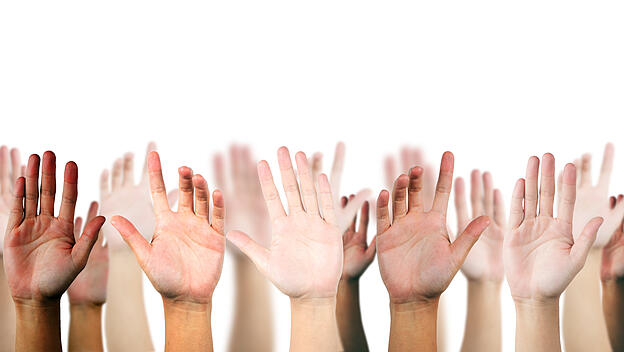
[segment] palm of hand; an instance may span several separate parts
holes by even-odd
[[[475,279],[484,278],[489,280],[500,281],[503,279],[504,273],[502,253],[503,242],[505,229],[496,223],[491,223],[484,232],[468,254],[461,269],[468,279]]]
[[[99,240],[91,251],[87,264],[83,270],[76,278],[68,289],[68,293],[70,301],[78,303],[83,302],[87,302],[97,304],[104,304],[106,299],[108,268],[108,252],[106,247],[103,247]]]
[[[621,206],[616,209],[610,209],[607,194],[603,192],[597,187],[582,187],[577,190],[577,199],[574,214],[574,229],[580,230],[590,220],[598,215],[604,219],[603,225],[599,228],[596,240],[593,245],[596,247],[602,247],[607,243],[621,221],[621,211],[618,211]],[[575,239],[581,233],[575,233],[574,235]]]
[[[306,298],[330,297],[335,295],[342,268],[343,252],[341,235],[337,227],[326,222],[317,215],[312,215],[302,212],[276,219],[273,224],[273,233],[267,270],[269,278],[282,292],[291,297]]]
[[[135,185],[125,185],[106,196],[103,196],[101,202],[101,214],[107,218],[120,214],[129,219],[133,222],[141,234],[148,236],[154,233],[155,220],[148,185],[142,183]],[[118,235],[116,230],[108,222],[103,225],[104,233],[109,234],[106,239],[111,249],[122,249],[127,247],[122,238]],[[151,238],[146,237],[147,241]]]
[[[398,302],[406,302],[414,299],[423,298],[427,299],[437,297],[447,288],[460,265],[452,260],[450,244],[446,226],[445,216],[437,212],[420,213],[414,212],[407,215],[395,221],[387,231],[378,236],[377,243],[378,257],[382,278],[388,290],[390,297]]]
[[[363,242],[356,237],[362,235],[349,228],[343,236],[343,252],[344,258],[342,272],[342,277],[347,279],[360,277],[372,261],[366,253],[367,248],[365,240]]]
[[[610,241],[603,249],[601,271],[601,278],[603,281],[614,280],[622,280],[624,277],[624,235],[622,226],[619,226],[614,233]]]

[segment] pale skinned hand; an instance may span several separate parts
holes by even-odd
[[[357,217],[354,217],[350,226],[343,235],[343,257],[342,280],[357,280],[364,272],[373,261],[376,251],[376,238],[374,238],[368,246],[367,241],[367,231],[369,220],[369,202],[364,202],[361,209],[359,223],[356,230]],[[356,197],[352,194],[348,199],[344,196],[341,200],[341,205],[343,208]]]
[[[5,145],[0,148],[0,229],[5,230],[7,225],[14,196],[13,195],[13,185],[18,177],[22,177],[22,169],[19,151],[15,148],[9,150]],[[4,236],[0,236],[0,257],[2,256]]]
[[[610,207],[609,198],[609,188],[614,156],[614,146],[610,143],[605,146],[602,165],[598,182],[595,186],[592,182],[591,154],[584,154],[581,159],[574,162],[577,169],[577,190],[576,203],[574,211],[574,227],[575,231],[574,236],[576,238],[581,234],[577,232],[582,229],[585,223],[597,216],[603,217],[604,221],[598,232],[594,247],[603,247],[620,224],[621,220],[624,216],[624,203],[619,203],[614,207]]]
[[[112,223],[135,254],[140,265],[155,288],[165,298],[173,301],[205,304],[209,303],[221,273],[225,246],[224,227],[225,208],[222,193],[217,190],[212,194],[213,206],[211,210],[209,202],[210,195],[207,183],[201,175],[194,175],[189,167],[179,167],[179,197],[178,212],[173,212],[170,208],[164,183],[159,155],[155,152],[150,152],[148,156],[149,184],[153,202],[153,207],[156,223],[152,240],[150,244],[131,222],[122,216],[113,216]]]
[[[146,236],[151,236],[154,232],[155,221],[149,189],[148,179],[147,156],[150,152],[156,150],[156,143],[150,142],[147,148],[147,154],[139,183],[134,182],[134,157],[132,153],[125,154],[123,158],[118,159],[113,163],[112,172],[105,170],[101,173],[100,184],[100,213],[110,219],[114,215],[121,215],[132,221],[140,233]],[[128,248],[114,229],[110,223],[105,223],[103,229],[109,249],[114,252]],[[177,190],[172,190],[168,196],[170,208],[174,205],[177,199]],[[148,241],[152,237],[146,237]]]
[[[338,142],[335,149],[333,162],[329,180],[332,190],[332,198],[334,202],[334,209],[340,231],[346,231],[351,224],[358,211],[370,195],[370,190],[366,189],[360,190],[348,203],[346,207],[342,207],[340,203],[341,197],[341,193],[340,189],[342,176],[344,169],[346,149],[344,143]],[[322,153],[315,153],[312,158],[312,167],[311,165],[313,179],[317,182],[322,171]]]
[[[272,233],[270,249],[265,248],[240,231],[232,231],[227,234],[230,241],[249,257],[263,274],[273,282],[276,287],[291,298],[326,298],[335,297],[342,269],[343,258],[342,233],[338,228],[330,184],[326,175],[321,174],[318,181],[319,189],[318,195],[306,155],[301,152],[295,154],[300,185],[297,181],[288,149],[283,147],[278,150],[278,159],[284,190],[289,204],[289,215],[285,212],[268,163],[262,160],[258,165],[258,173],[263,193],[272,222]]]
[[[622,221],[616,229],[608,242],[604,247],[602,251],[601,278],[603,282],[612,281],[619,281],[624,279],[624,221]],[[610,203],[612,208],[624,202],[624,196],[620,195],[616,198],[611,196]]]
[[[424,301],[437,298],[448,286],[463,262],[470,249],[490,222],[486,216],[482,216],[472,221],[454,242],[450,242],[446,224],[446,215],[453,177],[453,154],[447,151],[442,158],[439,177],[431,209],[426,211],[424,198],[423,181],[424,176],[422,167],[412,167],[407,175],[403,174],[396,179],[393,191],[393,218],[391,223],[388,207],[389,193],[384,189],[380,194],[377,201],[377,244],[378,258],[381,275],[393,303],[406,303]]]
[[[493,189],[492,175],[488,172],[482,174],[476,169],[471,174],[471,185],[470,196],[472,216],[468,216],[468,208],[466,203],[465,186],[462,177],[457,178],[455,184],[455,203],[458,222],[458,233],[464,230],[471,219],[486,215],[493,220],[473,247],[462,265],[461,270],[468,280],[481,281],[502,282],[504,274],[502,251],[504,235],[507,230],[504,212],[504,206],[501,193],[498,189]]]
[[[31,155],[26,170],[26,178],[20,177],[15,183],[11,214],[8,223],[4,246],[4,261],[12,297],[17,300],[43,303],[50,300],[58,300],[86,264],[91,250],[97,239],[99,231],[105,220],[103,216],[97,216],[87,223],[81,236],[76,241],[74,235],[74,213],[77,195],[78,168],[74,162],[68,162],[65,167],[63,191],[59,215],[54,217],[54,206],[56,191],[56,159],[54,153],[47,151],[43,157],[41,180],[41,195],[39,191],[39,173],[40,159],[38,155]],[[40,204],[40,213],[36,212]]]
[[[572,164],[567,164],[563,170],[557,218],[553,217],[553,205],[555,197],[555,161],[553,155],[548,153],[542,157],[542,167],[538,198],[538,176],[540,160],[534,156],[529,159],[525,179],[519,179],[514,187],[510,209],[510,234],[504,238],[504,257],[505,272],[513,298],[517,300],[540,300],[558,298],[582,267],[602,222],[600,217],[593,218],[584,227],[577,239],[573,238],[573,219],[576,195],[576,167]]]
[[[107,247],[103,245],[103,236],[100,235],[91,252],[89,258],[85,267],[69,287],[68,292],[69,300],[71,304],[83,304],[102,305],[106,302],[107,281],[108,277],[109,259],[108,251]],[[92,202],[89,208],[86,220],[87,224],[98,215],[98,202]],[[83,221],[81,217],[77,217],[75,221],[74,230],[74,235],[77,242],[79,239]]]

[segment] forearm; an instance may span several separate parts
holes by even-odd
[[[241,255],[236,257],[234,263],[236,286],[236,304],[230,338],[229,351],[234,352],[252,351],[268,352],[273,350],[273,324],[270,283],[259,273],[255,266],[248,258]]]
[[[24,351],[43,351],[47,352],[54,351],[61,351],[60,316],[60,301],[56,301],[44,303],[21,300],[15,299],[16,317],[16,337],[15,350],[19,352]]]
[[[618,279],[620,280],[615,280],[603,282],[603,302],[604,316],[612,349],[614,351],[624,351],[624,279]]]
[[[336,298],[321,298],[313,299],[291,299],[291,331],[290,352],[312,351],[337,351],[339,347],[336,320]]]
[[[129,350],[141,352],[154,350],[152,343],[144,304],[143,293],[142,272],[131,251],[110,253],[106,311],[106,318],[105,322],[107,343],[108,350],[113,351]]]
[[[359,298],[359,280],[341,280],[338,287],[336,311],[337,323],[340,337],[344,351],[369,351],[362,322]]]
[[[465,326],[464,337],[461,350],[465,352],[480,351],[501,351],[502,347],[501,322],[501,305],[500,292],[501,282],[482,281],[484,282],[468,281],[468,298],[466,322]]]
[[[518,300],[515,302],[516,310],[516,341],[515,339],[516,352],[537,352],[542,351],[546,352],[561,351],[559,325],[559,302],[557,298],[552,300],[540,301],[535,300],[527,301],[522,301]]]
[[[391,321],[389,344],[389,351],[436,351],[436,331],[437,319],[438,299],[434,299],[429,301],[404,303],[390,303]]]
[[[10,293],[1,255],[0,256],[0,351],[13,351],[15,348],[15,308]]]
[[[172,301],[167,299],[163,299],[164,310],[165,314],[165,352],[171,352],[180,351],[184,352],[203,351],[213,351],[213,347],[211,331],[211,303],[204,304]]]
[[[566,351],[570,352],[595,351],[610,351],[609,338],[603,314],[600,283],[601,250],[592,249],[588,256],[585,265],[568,287],[565,292],[562,317],[563,339]]]
[[[70,321],[68,345],[68,351],[103,351],[101,317],[102,305],[80,304],[70,304]]]

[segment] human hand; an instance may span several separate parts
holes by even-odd
[[[148,179],[147,156],[152,151],[156,150],[155,143],[149,142],[145,161],[139,184],[134,183],[134,157],[132,153],[126,153],[122,159],[118,159],[113,163],[112,174],[107,169],[102,172],[100,180],[100,213],[110,219],[114,215],[121,215],[131,220],[141,234],[151,236],[154,232],[155,221],[149,189]],[[129,250],[110,223],[106,223],[103,227],[102,232],[105,237],[109,250],[115,252]],[[177,199],[177,189],[169,193],[168,197],[170,208],[174,205]],[[152,237],[146,237],[148,241]]]
[[[20,160],[20,155],[18,149],[14,148],[9,152],[8,148],[5,145],[0,148],[0,229],[5,230],[7,226],[13,199],[13,185],[16,179],[22,176],[22,168]],[[4,236],[0,236],[0,257],[2,257]]]
[[[70,304],[91,304],[100,306],[104,304],[106,300],[107,284],[109,261],[107,246],[103,246],[103,236],[99,236],[92,250],[86,265],[80,274],[75,279],[68,289],[68,293]],[[98,209],[98,202],[92,202],[89,208],[86,220],[87,224],[97,215]],[[82,225],[82,217],[77,217],[74,224],[74,236],[78,241]]]
[[[608,243],[604,247],[602,251],[601,278],[603,282],[614,281],[620,281],[624,280],[624,221],[621,221],[620,224],[613,233]],[[613,197],[610,198],[610,202],[611,208],[615,208],[619,204],[624,203],[624,196],[620,195],[617,198]]]
[[[602,221],[600,217],[593,218],[584,227],[578,238],[574,239],[572,234],[576,194],[576,167],[570,163],[566,165],[562,174],[557,218],[553,218],[553,207],[555,192],[555,183],[554,179],[555,161],[553,155],[548,153],[542,157],[542,165],[539,196],[539,216],[537,212],[538,206],[538,183],[539,159],[534,156],[529,159],[525,179],[519,179],[514,187],[510,209],[510,234],[504,239],[504,262],[505,272],[513,298],[517,300],[545,300],[558,298],[582,267]]]
[[[479,216],[486,215],[493,220],[470,251],[463,264],[461,269],[468,280],[479,281],[502,282],[504,274],[502,251],[504,235],[507,230],[502,197],[500,190],[493,188],[492,175],[486,171],[482,176],[478,169],[471,172],[471,187],[470,196],[473,219]],[[463,179],[458,177],[455,184],[455,203],[458,220],[458,233],[464,230],[469,222],[468,209],[466,204],[465,187]]]
[[[258,165],[258,173],[263,193],[272,222],[272,235],[270,249],[265,248],[240,231],[230,231],[227,238],[250,258],[260,271],[266,276],[285,294],[293,298],[324,298],[335,297],[342,268],[343,259],[342,236],[337,224],[333,204],[331,188],[326,175],[320,174],[318,182],[319,190],[317,194],[306,156],[301,151],[295,155],[299,184],[295,175],[288,149],[283,147],[278,150],[278,159],[284,189],[289,204],[289,215],[285,212],[268,163],[262,160]]]
[[[158,153],[151,151],[148,155],[149,184],[153,202],[153,206],[156,222],[152,242],[148,242],[131,222],[122,216],[113,216],[112,223],[135,254],[138,262],[155,288],[165,299],[173,301],[204,304],[209,303],[221,273],[225,246],[224,227],[225,208],[222,193],[217,190],[212,193],[213,206],[211,212],[209,203],[210,193],[205,179],[200,174],[194,175],[189,167],[178,168],[180,197],[177,212],[173,212],[170,208],[163,179],[161,165]]]
[[[11,293],[15,300],[42,303],[58,300],[86,264],[91,250],[97,239],[99,231],[105,220],[102,216],[95,217],[87,223],[81,236],[76,240],[74,236],[74,213],[77,195],[78,168],[74,162],[68,162],[65,168],[62,200],[58,217],[54,217],[54,205],[56,190],[56,159],[54,153],[47,151],[43,157],[41,183],[41,194],[38,193],[40,157],[34,154],[30,156],[26,172],[26,178],[20,177],[15,183],[11,214],[9,218],[4,245],[4,261]],[[40,204],[40,214],[36,213]]]
[[[369,202],[364,202],[361,209],[359,224],[356,232],[356,217],[354,217],[350,227],[343,233],[343,266],[341,279],[349,281],[358,279],[364,272],[372,262],[374,258],[376,250],[376,238],[374,238],[368,246],[367,243],[367,231],[369,219]],[[348,199],[344,196],[341,200],[341,205],[343,208],[347,206],[349,201],[353,200],[355,196],[351,195]]]
[[[594,247],[603,247],[619,226],[624,215],[624,203],[620,202],[614,207],[610,207],[609,197],[608,193],[611,173],[613,165],[614,151],[613,145],[609,143],[605,147],[602,165],[598,183],[595,186],[592,184],[591,155],[587,154],[583,155],[581,160],[576,160],[575,165],[577,169],[577,179],[581,179],[577,184],[577,191],[576,204],[574,210],[574,239],[579,236],[578,230],[582,229],[585,224],[594,217],[599,216],[605,219],[601,227],[600,225]]]
[[[448,286],[463,262],[470,249],[491,221],[484,215],[472,221],[454,242],[450,243],[446,222],[446,214],[452,183],[454,162],[452,153],[446,151],[442,158],[439,177],[431,210],[425,211],[423,183],[423,167],[413,167],[407,175],[403,174],[396,179],[393,192],[393,219],[391,224],[388,208],[389,194],[385,189],[380,194],[377,201],[377,248],[381,275],[388,291],[392,303],[406,303],[424,301],[437,298]],[[408,194],[406,205],[406,189]]]

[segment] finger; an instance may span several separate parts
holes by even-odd
[[[410,169],[409,174],[408,197],[408,211],[424,212],[423,179],[423,175],[424,171],[421,167],[417,166]]]
[[[457,218],[457,225],[458,229],[457,233],[461,233],[465,228],[469,221],[465,190],[465,186],[463,178],[457,177],[455,184],[455,203]]]
[[[605,147],[601,169],[599,178],[598,187],[601,187],[606,192],[608,192],[609,185],[613,166],[614,154],[614,147],[612,143],[608,143]]]
[[[80,233],[82,228],[82,224],[83,222],[82,217],[79,216],[78,218],[77,216],[74,222],[74,239],[77,241],[80,235]]]
[[[268,265],[270,253],[267,249],[253,240],[247,235],[240,231],[233,230],[227,233],[227,239],[237,247],[254,262],[257,268],[263,275],[268,276]]]
[[[311,166],[313,180],[318,180],[318,177],[322,171],[322,153],[313,153],[312,160],[312,168]]]
[[[558,219],[570,225],[572,224],[576,194],[576,177],[577,173],[576,168],[573,164],[568,163],[564,168],[562,179],[562,184],[560,205],[558,209]]]
[[[385,159],[384,163],[385,183],[387,188],[391,188],[393,185],[396,175],[398,174],[397,169],[397,165],[395,158],[391,156],[387,156]]]
[[[593,244],[596,239],[597,233],[599,229],[603,222],[603,218],[599,217],[595,217],[588,222],[583,229],[579,237],[575,240],[574,244],[571,249],[570,254],[571,258],[578,263],[584,264],[586,260],[588,254]]]
[[[317,195],[316,191],[310,170],[308,164],[306,156],[303,152],[298,152],[295,156],[296,161],[297,169],[301,186],[301,194],[306,211],[310,214],[319,214],[317,199]]]
[[[161,162],[157,152],[151,152],[148,156],[148,168],[150,191],[152,196],[152,200],[155,213],[160,213],[170,210],[168,203],[167,195],[162,174]]]
[[[478,240],[480,236],[490,223],[490,219],[486,216],[480,216],[468,224],[466,228],[451,244],[451,249],[452,253],[455,258],[455,262],[461,266],[473,245]]]
[[[223,154],[217,153],[213,158],[213,169],[215,181],[215,186],[218,188],[223,190],[226,189],[226,184],[225,167],[223,158]]]
[[[38,197],[39,199],[38,185],[39,169],[40,159],[38,155],[32,154],[29,159],[26,172],[25,187],[26,196],[25,205],[25,218],[33,217],[37,215]]]
[[[492,177],[490,172],[486,172],[482,174],[483,188],[483,203],[484,213],[492,220],[494,217],[494,197],[493,182]]]
[[[136,257],[138,262],[141,266],[145,263],[149,256],[151,251],[151,246],[143,236],[138,231],[132,223],[122,216],[113,216],[111,223],[117,230],[126,243],[130,246]]]
[[[524,198],[524,215],[525,219],[536,217],[537,213],[538,193],[538,182],[539,160],[537,157],[533,156],[529,158],[527,165]]]
[[[241,151],[238,145],[232,145],[229,152],[230,154],[229,164],[230,168],[230,176],[232,181],[233,189],[239,192],[244,192],[244,179],[242,176],[242,172],[243,166],[242,164]]]
[[[301,201],[300,192],[296,177],[293,169],[290,155],[288,150],[285,146],[278,149],[278,160],[283,186],[287,199],[290,213],[303,211],[303,207]]]
[[[156,151],[156,146],[155,142],[149,142],[147,146],[145,159],[141,178],[141,182],[143,183],[148,181],[149,179],[149,157],[151,153]]]
[[[127,185],[134,185],[134,158],[132,153],[128,153],[124,155],[123,164],[123,178],[122,185],[126,186]]]
[[[50,151],[46,151],[43,155],[41,178],[40,201],[40,214],[50,216],[54,216],[54,207],[56,188],[56,159],[54,153]]]
[[[561,205],[561,197],[562,187],[563,177],[563,173],[564,172],[560,171],[557,177],[556,191],[556,195],[557,209],[559,209]]]
[[[98,239],[100,230],[105,221],[104,216],[97,216],[85,225],[84,230],[74,245],[71,252],[72,260],[76,268],[83,269],[87,263],[89,255],[94,245]]]
[[[430,164],[425,164],[423,174],[423,183],[424,205],[425,209],[431,209],[435,195],[435,171],[434,167]]]
[[[392,206],[393,222],[403,217],[407,214],[406,193],[407,188],[409,183],[409,178],[406,174],[401,174],[396,180],[393,189],[393,201]]]
[[[352,220],[349,225],[348,230],[348,231],[353,232],[355,233],[356,231],[357,213],[356,216],[353,216]],[[351,194],[348,199],[351,200],[355,197],[353,196],[355,195]],[[340,208],[344,208],[344,206],[343,206]],[[344,204],[346,205],[348,202]]]
[[[203,218],[208,219],[209,215],[209,196],[210,194],[207,182],[200,174],[192,175],[192,185],[195,189],[195,205],[194,207],[196,215]]]
[[[11,182],[10,178],[9,161],[9,150],[5,145],[0,148],[0,193],[4,196],[10,193]]]
[[[386,190],[382,190],[379,195],[377,201],[377,208],[376,212],[377,224],[377,235],[384,233],[390,226],[390,220],[388,207],[389,197],[389,192]]]
[[[372,261],[374,258],[376,251],[376,244],[377,236],[374,236],[370,244],[368,246],[365,251],[365,257],[367,261],[372,262]]]
[[[501,191],[499,189],[495,189],[493,193],[493,205],[494,209],[493,214],[493,219],[496,223],[498,225],[502,227],[506,226],[505,210],[504,203]]]
[[[472,211],[472,218],[475,218],[479,216],[484,215],[483,197],[482,190],[483,190],[482,177],[480,171],[475,169],[471,173],[471,186],[470,195]]]
[[[102,200],[106,198],[110,195],[109,176],[109,172],[108,170],[104,170],[101,174],[100,179],[100,199]]]
[[[549,217],[553,217],[553,211],[555,192],[555,160],[553,154],[547,153],[542,156],[542,162],[540,184],[539,209],[539,214]]]
[[[179,177],[179,195],[178,212],[193,212],[193,194],[194,192],[192,179],[193,173],[191,169],[187,167],[183,166],[178,169]]]
[[[225,201],[223,196],[220,190],[215,190],[212,195],[213,203],[211,226],[220,234],[224,235],[225,233],[224,229],[225,221],[225,216],[226,212],[225,207]]]
[[[270,216],[272,220],[286,216],[279,194],[275,185],[269,165],[266,161],[263,160],[258,163],[258,174],[263,194]]]
[[[510,224],[511,228],[516,228],[522,224],[524,217],[523,201],[525,194],[525,179],[519,179],[516,183],[513,190],[511,202],[510,207]]]
[[[370,206],[368,201],[365,201],[361,208],[359,223],[357,231],[361,234],[364,239],[366,239],[367,232],[368,228],[370,213]]]
[[[13,184],[17,178],[21,177],[25,174],[21,171],[23,167],[21,164],[20,151],[16,148],[12,148],[10,152],[11,160],[11,181],[10,179],[11,184]]]
[[[112,170],[112,191],[116,191],[117,190],[121,187],[122,183],[122,178],[123,160],[121,159],[116,159],[113,165]]]
[[[319,192],[320,206],[324,220],[328,223],[332,225],[337,225],[332,196],[331,186],[327,177],[325,174],[321,174],[318,181],[319,187]]]
[[[61,204],[58,219],[69,223],[73,223],[78,192],[78,167],[72,160],[66,164],[64,175],[64,180]]]
[[[581,181],[581,186],[590,186],[592,185],[591,164],[591,154],[585,154],[582,156],[581,167],[581,176],[580,183]]]
[[[349,220],[356,217],[357,213],[362,206],[365,201],[369,198],[370,194],[370,190],[366,189],[360,191],[351,199],[349,201],[345,207],[342,212],[341,219],[338,219],[339,223],[338,225],[340,230],[342,231],[346,230],[349,225],[351,221]]]
[[[92,201],[94,202],[91,202],[88,210],[86,219],[86,223],[88,223],[92,220],[97,216],[98,210],[99,207],[98,202]],[[98,234],[98,240],[97,238],[96,244],[102,245],[104,238],[104,236],[99,236]]]
[[[21,223],[24,217],[24,199],[26,191],[25,190],[25,184],[26,182],[24,177],[20,177],[15,181],[14,190],[14,194],[11,209],[7,223],[6,233],[8,233]]]
[[[452,185],[454,161],[454,155],[450,152],[445,152],[442,157],[439,176],[433,203],[432,210],[440,213],[446,215]]]
[[[345,156],[345,146],[343,142],[338,142],[335,149],[334,157],[331,174],[330,175],[330,183],[332,187],[332,196],[336,199],[339,197],[340,193],[341,178],[343,173]]]

